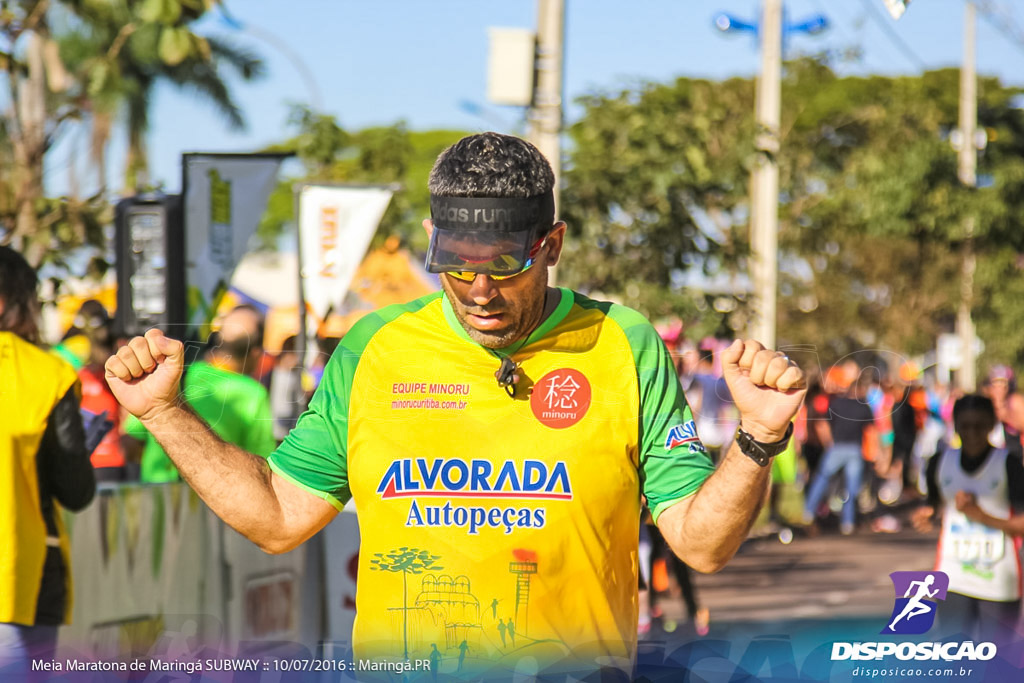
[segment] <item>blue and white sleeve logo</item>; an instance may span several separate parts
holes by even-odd
[[[949,579],[945,573],[937,571],[929,572],[898,571],[890,574],[895,590],[895,602],[891,616],[887,625],[880,633],[885,634],[923,634],[933,627],[937,609],[937,601],[945,599],[948,588]]]
[[[694,420],[690,420],[683,424],[678,424],[671,428],[667,435],[665,445],[665,450],[671,450],[682,445],[688,445],[690,452],[706,452],[700,441]]]

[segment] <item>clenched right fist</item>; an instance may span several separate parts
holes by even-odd
[[[143,337],[134,337],[105,362],[105,377],[116,399],[132,414],[144,421],[155,417],[165,410],[176,407],[179,390],[179,383],[184,364],[184,345],[179,341],[167,337],[156,328],[148,330]]]

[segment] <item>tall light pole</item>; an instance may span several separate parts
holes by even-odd
[[[977,124],[976,29],[976,2],[969,0],[965,3],[963,57],[960,75],[959,116],[958,128],[950,139],[958,155],[958,178],[968,188],[975,188],[977,184],[976,168],[978,150],[983,149],[987,141],[984,131],[979,131]],[[974,248],[975,217],[970,215],[965,218],[965,237],[962,253],[960,299],[956,323],[956,331],[959,342],[961,362],[957,378],[957,387],[965,392],[974,392],[977,384],[977,361],[976,334],[972,313],[976,260]],[[898,20],[911,0],[884,0],[893,17]]]
[[[976,68],[976,8],[974,2],[968,1],[965,5],[963,60],[960,75],[960,85],[958,139],[958,177],[967,188],[976,188],[977,147],[976,143],[977,113]],[[973,215],[965,218],[965,238],[962,257],[961,294],[957,320],[957,334],[960,340],[961,354],[961,367],[958,376],[958,387],[966,392],[974,392],[976,385],[975,329],[972,318],[973,291],[976,262],[973,243],[975,226]]]
[[[754,289],[750,335],[770,349],[776,346],[776,303],[778,260],[778,213],[779,175],[777,158],[780,149],[779,130],[781,106],[781,68],[783,35],[796,32],[819,33],[829,26],[827,20],[822,14],[797,23],[784,22],[782,0],[763,0],[760,24],[745,22],[721,13],[714,20],[719,30],[755,32],[760,38],[760,70],[756,90],[757,158],[751,181],[751,271]]]
[[[755,143],[758,153],[751,184],[751,240],[755,294],[752,327],[753,336],[769,348],[776,347],[776,313],[779,173],[777,159],[780,147],[779,130],[781,105],[782,0],[764,0],[760,28],[760,73],[757,83],[755,108],[758,131]]]

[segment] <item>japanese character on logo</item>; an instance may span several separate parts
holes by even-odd
[[[571,410],[576,409],[579,405],[575,399],[575,395],[580,386],[571,375],[567,374],[563,377],[555,375],[550,378],[545,399],[548,409],[554,409]]]

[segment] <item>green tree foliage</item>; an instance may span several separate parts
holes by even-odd
[[[93,117],[93,156],[102,170],[103,153],[110,130],[110,119],[117,115],[122,116],[128,139],[124,192],[130,194],[147,184],[148,168],[144,138],[149,128],[149,108],[155,86],[161,82],[172,84],[206,101],[220,112],[229,126],[239,129],[244,127],[244,116],[224,81],[224,71],[229,68],[246,81],[263,76],[263,63],[256,54],[221,37],[203,37],[192,32],[191,25],[203,17],[218,2],[214,0],[64,0],[73,15],[69,28],[60,38],[62,56],[85,89]]]
[[[593,95],[581,99],[586,113],[570,130],[573,146],[565,178],[561,214],[569,222],[569,238],[559,276],[585,290],[612,295],[656,318],[676,314],[692,320],[717,297],[713,292],[696,297],[683,287],[683,273],[694,268],[711,274],[735,266],[745,243],[734,234],[743,220],[755,128],[747,112],[753,109],[753,90],[750,82],[736,79],[721,83],[681,78],[669,85],[646,84],[611,95]],[[720,317],[711,316],[710,330],[719,327]]]
[[[217,4],[218,0],[24,0],[0,4],[0,44],[20,47],[8,53],[0,52],[0,66],[7,74],[4,97],[11,105],[3,113],[0,150],[0,242],[14,242],[34,264],[58,258],[82,243],[101,244],[100,225],[109,221],[109,208],[103,200],[104,190],[84,201],[74,196],[55,199],[44,198],[43,176],[46,154],[70,121],[90,120],[93,128],[92,154],[98,165],[101,189],[106,178],[102,156],[116,116],[124,113],[130,143],[125,183],[130,191],[144,183],[146,164],[144,142],[153,85],[161,79],[191,88],[217,105],[232,125],[241,125],[242,117],[217,69],[223,64],[234,66],[245,79],[257,75],[262,67],[257,57],[217,40],[204,38],[192,32],[191,25]]]
[[[990,349],[1005,358],[1023,360],[1024,339],[1009,341],[1013,290],[1005,281],[1019,277],[1024,240],[1021,182],[1024,178],[1024,115],[1015,105],[1021,91],[985,77],[979,81],[979,122],[991,139],[978,165],[983,188],[967,190],[957,178],[957,158],[948,141],[957,121],[958,71],[945,69],[913,77],[839,77],[821,60],[803,59],[787,64],[783,84],[780,166],[779,343],[812,344],[832,358],[871,344],[913,354],[931,348],[936,334],[948,328],[959,302],[959,271],[967,217],[974,216],[974,245],[979,254],[976,296],[979,327]],[[561,212],[570,222],[571,243],[560,271],[570,285],[615,296],[653,317],[679,315],[695,333],[744,331],[747,295],[740,287],[728,302],[719,290],[681,287],[685,270],[727,275],[746,272],[749,173],[754,159],[753,82],[681,79],[669,84],[645,84],[616,93],[583,97],[584,115],[570,131],[573,140]]]
[[[948,70],[911,78],[837,78],[820,63],[802,62],[791,65],[783,95],[793,105],[784,117],[786,150],[779,159],[788,201],[781,209],[780,243],[806,260],[816,273],[812,280],[784,276],[781,288],[780,333],[802,343],[828,344],[836,356],[871,344],[916,353],[929,348],[958,295],[957,260],[951,245],[962,237],[969,197],[956,176],[956,156],[945,137],[956,120],[957,74]]]

